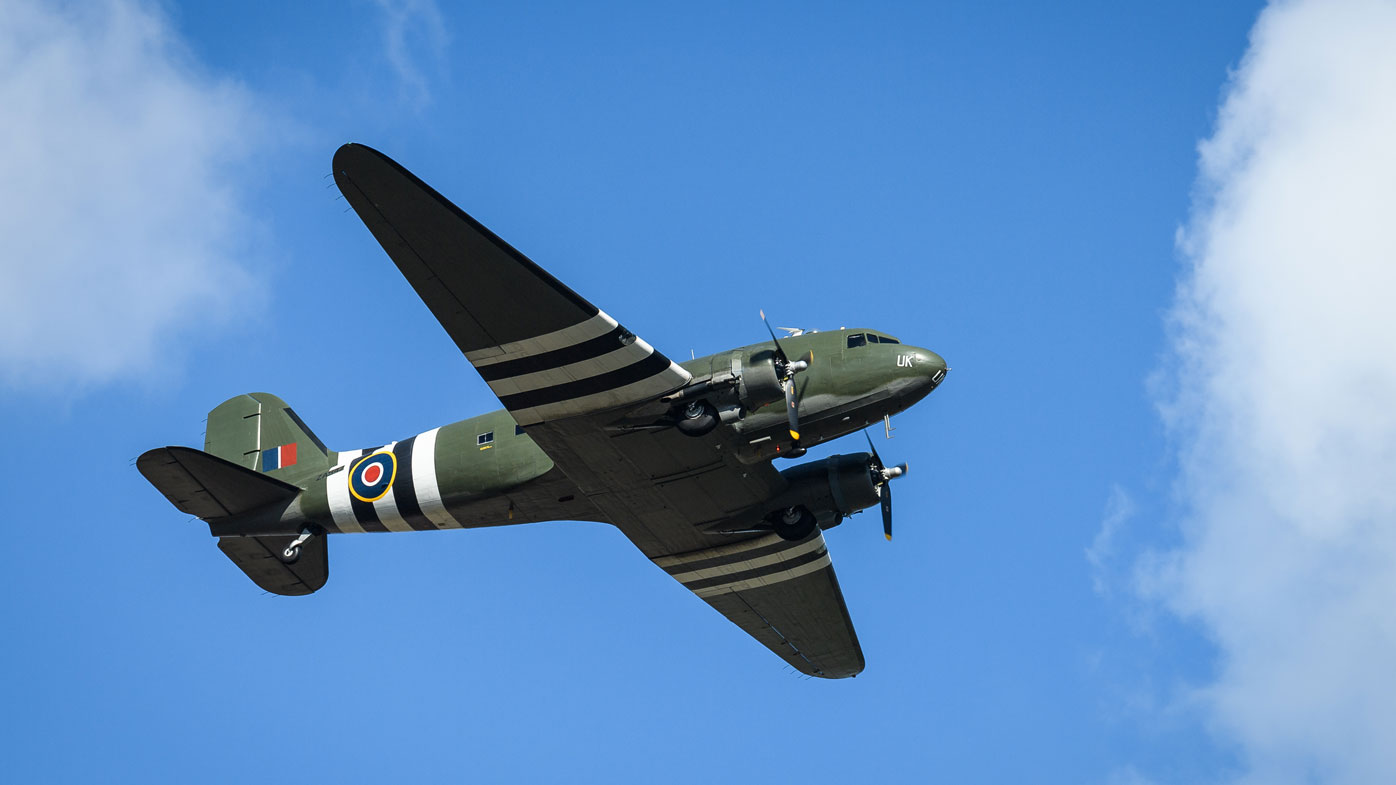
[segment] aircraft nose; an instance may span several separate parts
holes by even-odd
[[[929,382],[928,393],[936,388],[944,379],[949,369],[943,357],[932,351],[918,348],[915,352],[914,367],[919,375]]]

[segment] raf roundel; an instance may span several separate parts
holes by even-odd
[[[349,474],[349,488],[352,495],[361,501],[373,502],[383,497],[391,487],[396,474],[397,466],[395,455],[391,452],[377,452],[362,459],[354,465]]]

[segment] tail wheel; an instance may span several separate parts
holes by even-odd
[[[704,400],[697,400],[684,405],[678,412],[676,427],[683,434],[696,437],[704,435],[715,429],[719,422],[719,416],[715,407],[710,403]]]
[[[776,514],[772,527],[775,533],[783,539],[790,541],[797,541],[805,539],[813,532],[817,525],[817,519],[806,507],[798,506],[786,509]]]
[[[278,558],[285,564],[293,564],[297,562],[301,556],[302,550],[301,546],[297,545],[287,548],[278,554]]]

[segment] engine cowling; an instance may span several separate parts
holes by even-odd
[[[845,516],[877,504],[880,499],[879,490],[871,472],[872,455],[866,453],[835,455],[823,460],[804,463],[780,472],[790,486],[773,504],[771,515],[779,514],[792,507],[804,507],[816,517],[821,528],[829,528],[840,523]]]
[[[746,410],[753,411],[773,402],[784,400],[784,390],[777,372],[774,352],[769,350],[758,350],[735,359],[738,398]]]

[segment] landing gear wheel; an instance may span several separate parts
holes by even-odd
[[[773,531],[784,540],[793,541],[803,540],[813,532],[817,525],[816,517],[807,509],[801,506],[789,508],[777,514],[772,524]]]
[[[695,437],[704,435],[715,429],[719,422],[719,415],[714,406],[706,401],[700,400],[691,402],[680,408],[677,414],[678,419],[676,426],[678,430],[686,435]]]
[[[288,543],[285,549],[276,555],[285,564],[293,564],[299,560],[302,552],[302,545],[315,536],[311,528],[304,528],[298,537]]]

